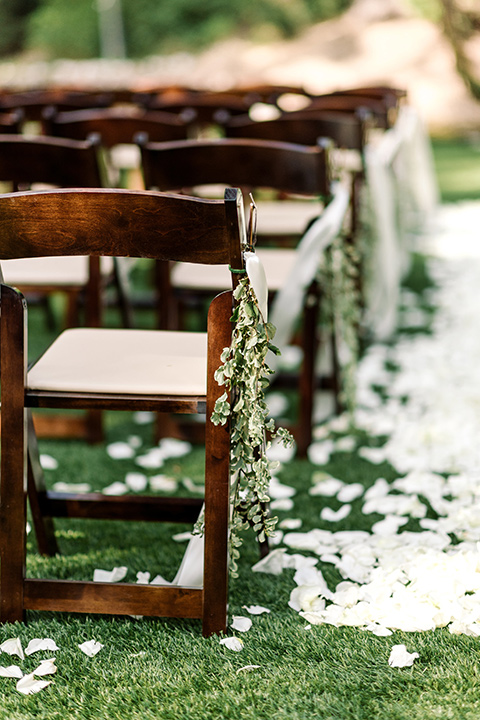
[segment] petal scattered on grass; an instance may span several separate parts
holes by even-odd
[[[231,650],[235,652],[239,652],[243,650],[244,644],[242,640],[238,638],[234,637],[228,637],[220,640],[220,644],[225,646],[226,648]]]
[[[46,687],[51,684],[51,681],[40,680],[36,680],[33,673],[29,673],[31,674],[26,675],[19,679],[16,685],[17,691],[25,695],[33,694],[40,691]]]
[[[178,482],[173,478],[171,478],[165,475],[160,474],[150,477],[149,481],[150,487],[152,491],[159,492],[175,492],[178,487]]]
[[[148,469],[156,469],[162,467],[164,463],[164,455],[162,451],[159,447],[151,449],[143,455],[139,456],[135,459],[135,463],[141,467]]]
[[[58,468],[58,461],[50,455],[41,453],[40,456],[40,463],[42,468],[49,470],[54,470]]]
[[[270,504],[270,508],[273,510],[288,511],[292,510],[294,506],[294,501],[290,498],[280,498],[273,500]]]
[[[205,491],[205,485],[198,485],[193,482],[190,478],[183,478],[182,481],[183,486],[189,491],[197,494],[204,495]]]
[[[279,528],[292,530],[299,529],[302,525],[302,520],[298,518],[287,518],[283,520],[278,524]]]
[[[110,485],[102,489],[102,494],[109,496],[118,496],[126,494],[128,492],[128,488],[126,484],[119,481],[115,481]]]
[[[130,459],[134,457],[135,453],[135,449],[131,447],[127,442],[118,442],[110,443],[106,448],[107,454],[113,459]]]
[[[419,654],[415,652],[410,654],[403,643],[392,647],[390,655],[388,661],[389,667],[408,667],[413,665],[415,659],[419,658]]]
[[[345,484],[340,490],[337,495],[337,499],[341,502],[348,503],[362,496],[364,492],[364,488],[362,484],[358,483]]]
[[[0,666],[0,677],[23,678],[23,673],[20,667],[16,665],[11,665],[7,667]]]
[[[147,476],[142,473],[132,472],[128,472],[125,477],[125,483],[130,490],[134,492],[143,492],[147,488],[148,482]]]
[[[351,504],[344,504],[336,511],[329,507],[323,508],[320,514],[321,519],[331,522],[338,522],[346,518],[350,514],[351,508]]]
[[[138,571],[136,575],[137,580],[137,584],[149,584],[150,578],[150,572],[146,572]]]
[[[3,642],[0,646],[0,651],[6,653],[10,655],[17,655],[23,660],[24,658],[24,654],[20,639],[18,638],[12,638]]]
[[[182,457],[190,453],[192,449],[192,444],[186,441],[174,438],[162,438],[159,443],[159,447],[162,452],[164,459]]]
[[[286,553],[286,549],[282,548],[278,548],[270,552],[266,557],[265,557],[252,566],[252,572],[261,572],[269,574],[278,575],[283,572],[284,564],[284,554]]]
[[[243,671],[252,671],[261,667],[260,665],[246,665],[236,670],[236,674],[237,674]]]
[[[57,668],[55,664],[55,658],[52,658],[41,661],[40,665],[33,671],[33,675],[37,677],[41,677],[47,675],[55,674],[57,672]]]
[[[90,657],[94,657],[104,646],[104,645],[95,640],[90,640],[78,645],[79,649],[85,654]]]
[[[230,624],[231,628],[239,632],[245,632],[249,631],[252,626],[252,619],[242,616],[233,616],[232,621]]]
[[[128,567],[122,566],[120,567],[115,567],[111,570],[95,569],[93,579],[94,582],[119,582],[124,579],[128,571]]]
[[[333,440],[326,440],[324,441],[312,443],[307,451],[307,455],[310,462],[315,465],[326,465],[330,459],[330,457],[335,448]]]
[[[147,424],[153,421],[155,416],[153,412],[147,411],[136,411],[133,416],[133,421],[137,424],[142,425]]]
[[[91,489],[91,485],[87,483],[68,483],[61,481],[59,481],[53,484],[53,489],[55,492],[78,493],[88,493]]]
[[[46,650],[54,652],[59,649],[54,640],[50,638],[46,638],[40,639],[32,639],[25,650],[25,654],[27,656],[39,651],[46,651]]]
[[[265,607],[257,605],[253,605],[249,606],[243,605],[243,609],[247,610],[248,613],[252,615],[260,615],[264,613],[269,613],[272,611],[271,610]]]

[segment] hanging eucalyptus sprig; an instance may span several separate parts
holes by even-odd
[[[359,265],[358,252],[353,244],[345,241],[343,237],[339,236],[333,242],[324,256],[323,262],[319,272],[319,281],[324,292],[325,302],[325,322],[328,330],[334,332],[336,349],[340,373],[340,400],[348,412],[353,413],[356,405],[356,373],[359,356],[359,331],[361,298],[358,283]]]
[[[229,539],[230,567],[233,577],[237,576],[237,563],[242,531],[252,527],[260,543],[273,534],[277,518],[269,516],[269,487],[273,465],[266,456],[269,443],[266,439],[267,432],[287,445],[294,441],[284,428],[275,429],[273,420],[268,420],[268,410],[265,397],[265,390],[269,383],[268,377],[272,372],[265,361],[269,349],[278,354],[278,350],[272,343],[275,331],[273,324],[264,322],[253,290],[247,277],[241,279],[234,293],[235,304],[232,319],[233,324],[231,345],[223,351],[221,358],[223,364],[216,372],[215,379],[228,390],[217,400],[211,420],[215,424],[225,424],[230,417],[231,431],[231,503],[232,513]]]

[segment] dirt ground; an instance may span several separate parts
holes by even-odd
[[[51,85],[69,85],[103,87],[133,86],[146,88],[159,85],[180,83],[202,88],[223,89],[240,84],[271,83],[300,85],[317,93],[366,84],[387,84],[406,89],[411,103],[418,109],[432,133],[443,134],[458,130],[480,134],[480,104],[470,97],[456,72],[452,50],[438,28],[428,21],[412,16],[398,0],[360,0],[341,18],[314,25],[295,40],[258,44],[239,38],[217,44],[198,56],[186,53],[154,57],[139,61],[30,61],[0,63],[0,87],[24,88]],[[468,51],[476,67],[476,75],[480,79],[480,32]]]

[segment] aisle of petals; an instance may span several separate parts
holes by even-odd
[[[429,252],[428,271],[435,284],[422,300],[435,309],[430,332],[403,333],[393,345],[373,345],[362,362],[358,374],[359,406],[355,416],[355,428],[367,431],[375,447],[356,447],[357,455],[376,465],[387,460],[399,474],[392,484],[380,476],[366,492],[357,484],[348,484],[319,470],[313,475],[310,495],[318,498],[322,519],[333,525],[350,513],[352,502],[360,502],[363,514],[379,513],[384,518],[373,524],[370,532],[315,529],[308,532],[293,532],[283,535],[283,544],[253,568],[257,571],[280,573],[286,567],[295,568],[295,585],[288,602],[308,623],[356,626],[384,636],[395,630],[412,631],[448,627],[451,632],[480,636],[480,351],[480,331],[478,317],[480,273],[480,243],[475,235],[480,224],[480,204],[471,203],[442,209],[435,234],[424,244]],[[414,293],[404,293],[400,327],[422,327],[429,315]],[[310,461],[325,464],[332,451],[339,449],[338,436],[325,433],[310,449]],[[328,587],[317,562],[333,563],[344,579],[334,588]],[[418,522],[419,532],[401,530],[412,517]],[[330,430],[347,430],[342,417],[330,423]],[[327,506],[331,497],[342,503],[336,512]],[[348,445],[355,446],[354,436],[344,435]]]

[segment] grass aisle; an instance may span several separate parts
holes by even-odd
[[[435,718],[478,718],[480,711],[479,683],[480,559],[476,546],[480,536],[477,514],[480,478],[475,474],[480,418],[478,314],[479,260],[429,261],[417,256],[404,296],[400,331],[393,345],[371,348],[359,373],[361,404],[353,431],[340,419],[318,429],[310,460],[285,462],[278,477],[276,505],[287,507],[290,494],[293,507],[277,511],[284,535],[274,551],[279,574],[251,571],[259,556],[253,540],[244,541],[239,578],[231,583],[230,615],[250,617],[253,625],[247,633],[228,632],[243,641],[243,650],[234,653],[215,638],[203,639],[199,622],[29,613],[27,625],[0,626],[0,643],[19,636],[24,649],[33,638],[53,638],[59,650],[43,650],[23,658],[0,652],[0,666],[18,665],[25,674],[33,671],[43,659],[56,656],[57,673],[41,678],[53,682],[36,694],[25,696],[15,690],[16,679],[0,677],[0,719],[102,718],[182,720],[188,718],[294,719],[299,718],[417,720]],[[33,534],[29,535],[29,575],[91,579],[94,569],[125,566],[131,582],[140,571],[173,579],[186,545],[171,538],[188,527],[93,522],[56,521],[62,555],[50,560],[36,555]],[[134,461],[150,449],[151,426],[114,414],[108,417],[108,443],[123,442],[132,449],[131,458],[114,459],[102,448],[87,448],[81,443],[43,442],[41,449],[59,464],[47,472],[48,483],[86,481],[95,491],[117,482],[138,483],[127,473],[141,473],[161,487],[175,482],[192,492],[202,483],[202,450],[165,460],[161,467],[144,469]],[[407,607],[408,596],[393,618],[388,594],[419,584],[423,577],[396,577],[377,586],[375,629],[359,597],[375,573],[399,570],[398,563],[434,557],[462,559],[462,568],[434,575],[431,563],[423,566],[438,583],[437,611],[433,611],[428,582],[421,605]],[[387,663],[393,646],[401,644],[419,656],[410,667],[394,668]],[[94,639],[104,646],[93,658],[83,654],[77,645]],[[336,604],[336,625],[322,621],[322,613]],[[251,616],[244,605],[267,607],[271,612]],[[411,539],[433,537],[435,541],[421,547]],[[456,589],[448,611],[441,598],[451,596],[453,584]],[[406,626],[383,636],[390,623]],[[434,628],[441,610],[445,627]],[[389,547],[394,550],[392,567],[388,568]],[[407,632],[415,623],[428,629]],[[332,520],[325,507],[344,519]],[[405,476],[412,484],[399,482]]]

